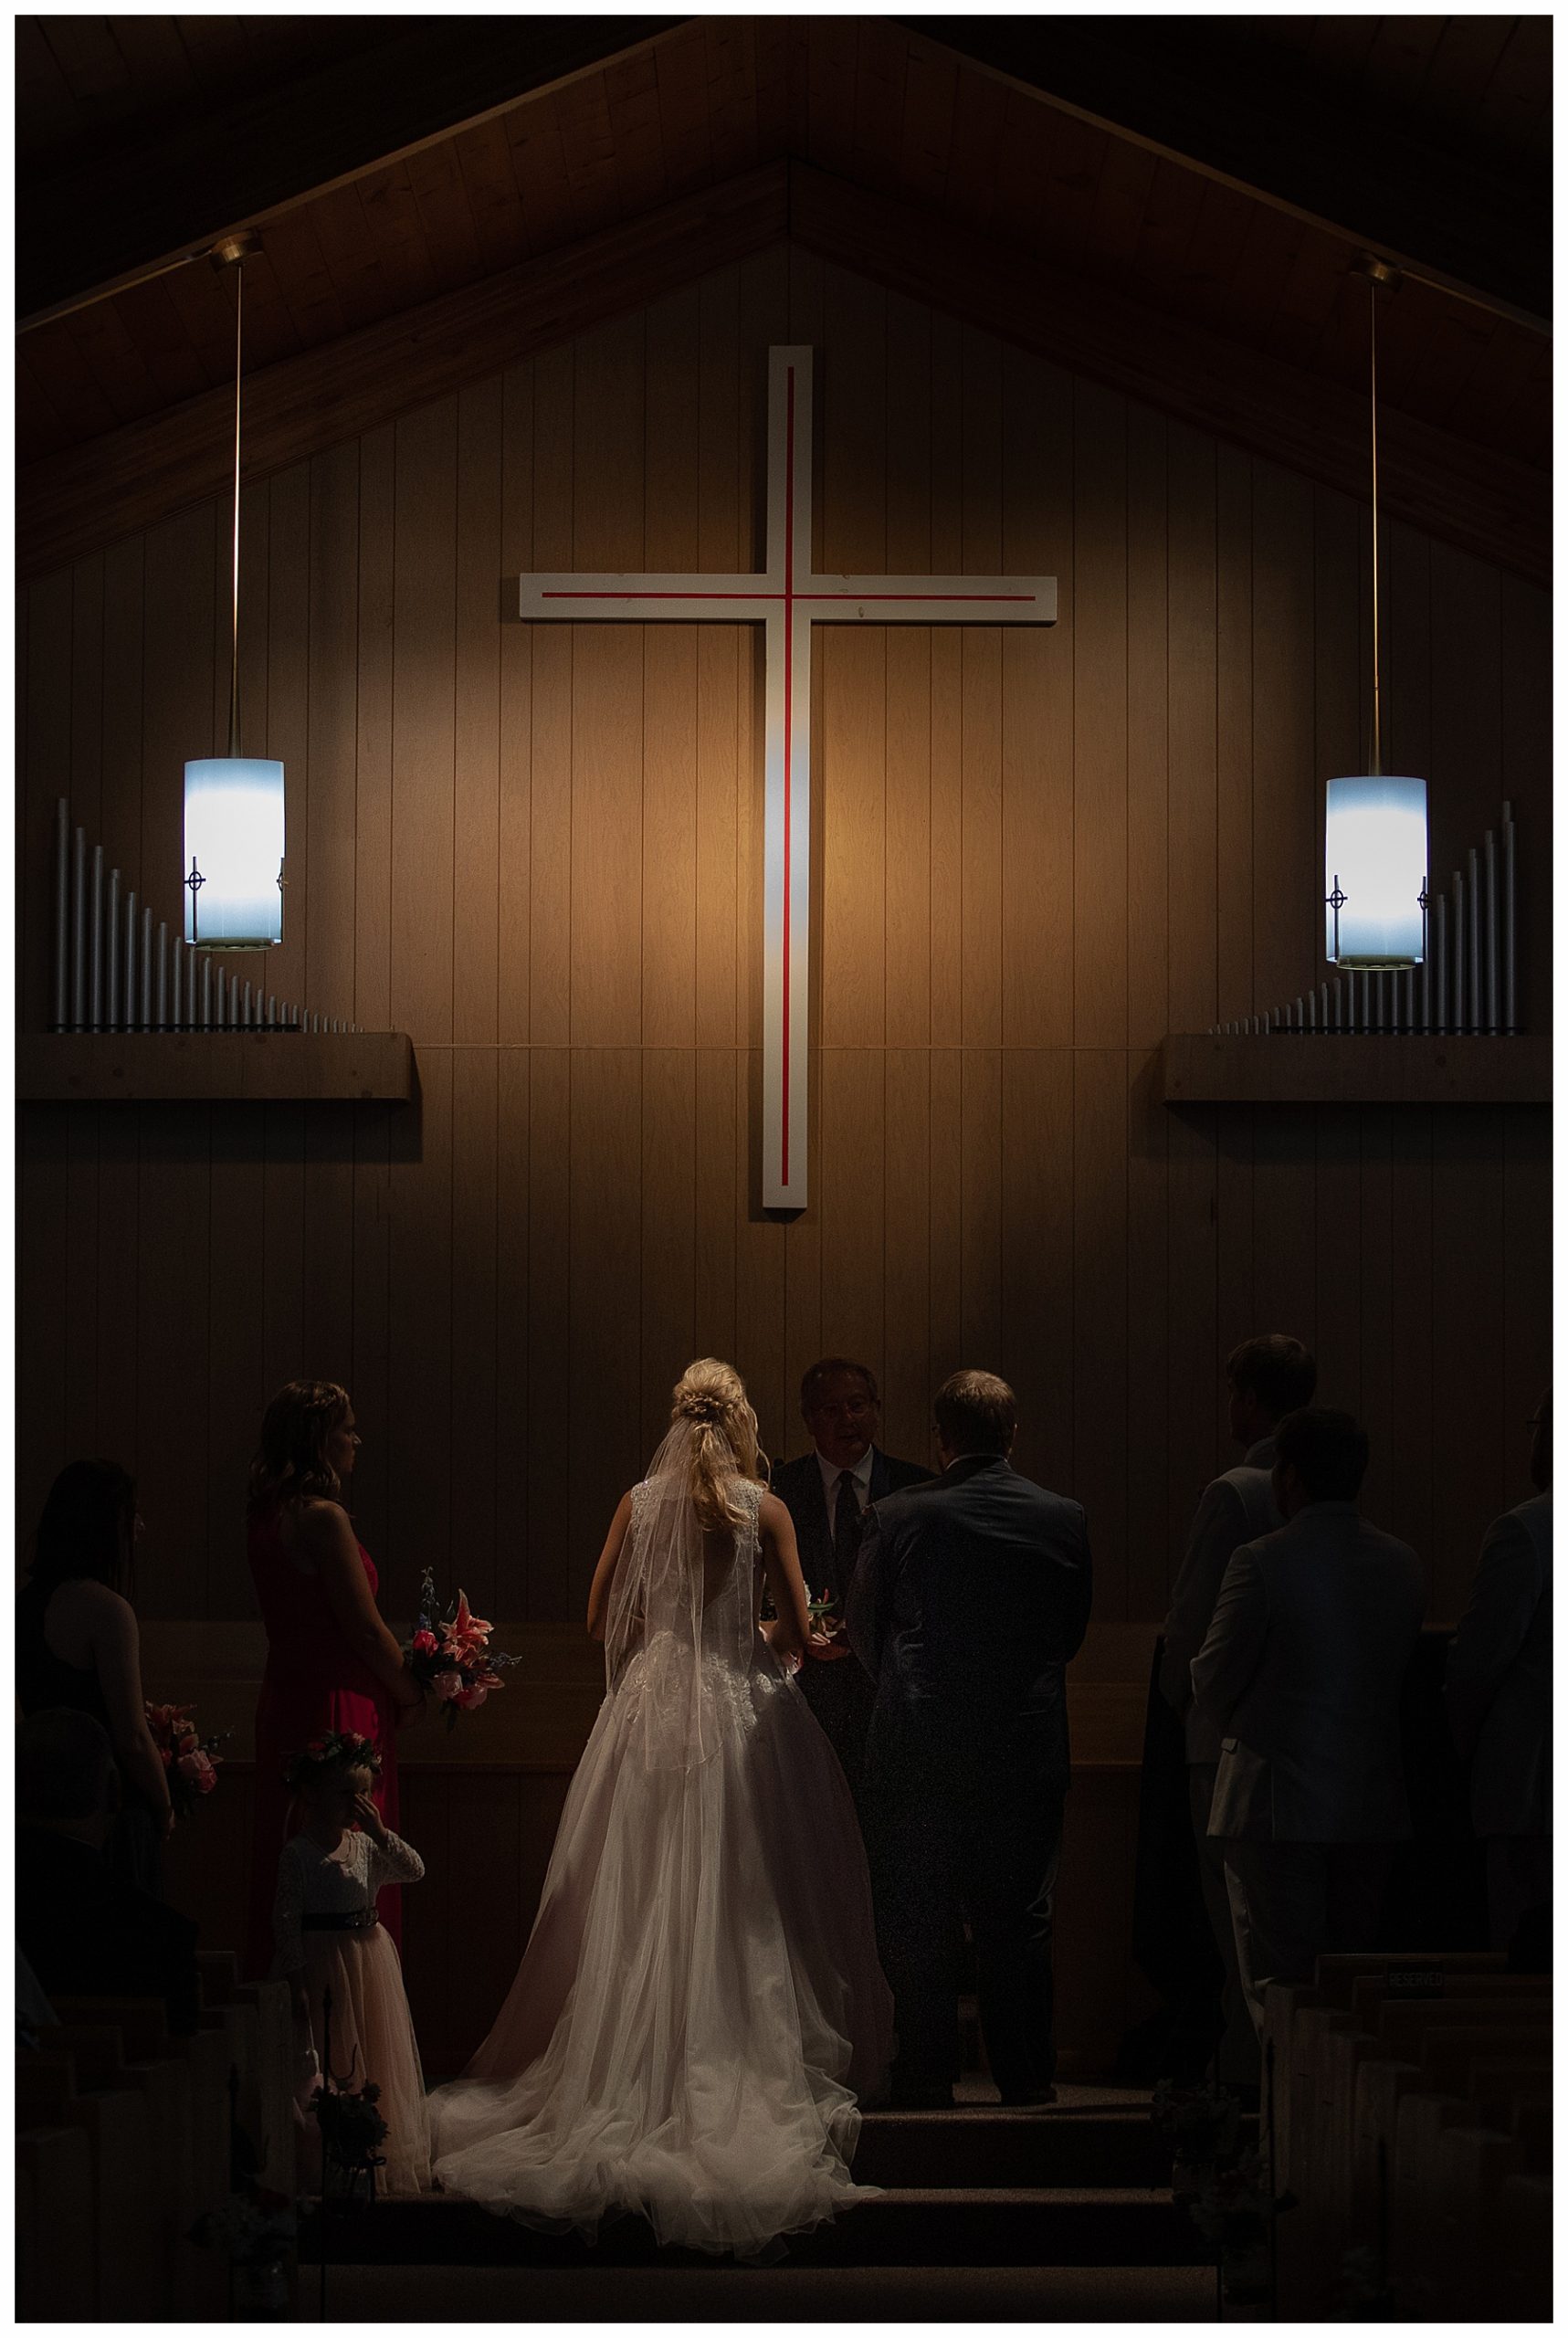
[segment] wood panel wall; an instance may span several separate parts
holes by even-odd
[[[1237,1338],[1283,1327],[1318,1348],[1323,1396],[1360,1410],[1374,1439],[1368,1507],[1430,1559],[1436,1615],[1456,1611],[1487,1519],[1524,1492],[1525,1417],[1549,1368],[1547,1120],[1534,1111],[1165,1109],[1153,1081],[1161,1036],[1271,1006],[1319,974],[1321,780],[1358,765],[1367,701],[1365,514],[1343,499],[783,245],[273,478],[246,498],[244,742],[289,766],[289,940],[267,963],[268,988],[416,1039],[419,1107],[28,1108],[20,1131],[18,1511],[24,1532],[65,1458],[110,1450],[137,1469],[147,1523],[141,1599],[150,1616],[235,1618],[251,1612],[240,1519],[245,1469],[265,1396],[300,1371],[348,1380],[365,1437],[355,1507],[401,1616],[427,1562],[489,1614],[551,1622],[576,1615],[609,1511],[659,1434],[668,1386],[692,1353],[729,1354],[744,1372],[775,1454],[802,1446],[791,1392],[816,1354],[848,1349],[881,1374],[889,1448],[923,1455],[931,1385],[961,1362],[998,1366],[1020,1392],[1019,1464],[1087,1503],[1106,1625],[1156,1622],[1197,1489],[1226,1461],[1219,1365]],[[500,578],[529,567],[750,566],[760,546],[766,345],[788,338],[818,348],[820,559],[827,568],[1045,571],[1060,578],[1062,619],[1051,634],[859,628],[827,634],[817,666],[817,1003],[812,1208],[793,1224],[764,1219],[757,1200],[761,700],[757,642],[748,628],[522,628],[498,621]],[[182,761],[220,742],[226,714],[226,511],[203,505],[37,583],[22,598],[18,957],[24,1024],[43,1022],[49,820],[58,793],[139,891],[177,915]],[[1387,531],[1385,685],[1392,764],[1428,774],[1439,876],[1513,797],[1521,824],[1526,1019],[1549,1015],[1550,612],[1532,587],[1397,526]]]

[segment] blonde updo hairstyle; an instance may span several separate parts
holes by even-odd
[[[766,1470],[760,1450],[757,1419],[739,1374],[730,1364],[710,1356],[691,1363],[673,1390],[671,1422],[687,1421],[693,1429],[689,1491],[699,1519],[705,1531],[719,1532],[744,1525],[748,1515],[738,1499],[737,1479],[766,1482]]]

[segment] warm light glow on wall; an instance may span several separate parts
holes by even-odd
[[[1351,968],[1406,967],[1424,962],[1427,861],[1426,784],[1421,778],[1354,775],[1328,781],[1325,837],[1326,953],[1329,962]]]
[[[209,947],[261,946],[281,943],[283,898],[281,883],[285,830],[284,767],[282,762],[245,757],[210,757],[184,764],[184,866],[187,892],[185,939]]]

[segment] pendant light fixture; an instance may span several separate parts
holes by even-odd
[[[1369,769],[1361,774],[1331,778],[1327,783],[1325,833],[1326,955],[1330,963],[1350,969],[1411,967],[1426,956],[1427,844],[1426,785],[1424,779],[1384,774],[1382,762],[1380,590],[1376,344],[1377,305],[1381,291],[1398,285],[1399,272],[1387,262],[1367,254],[1357,266],[1369,286],[1370,321],[1372,543],[1372,718]]]
[[[236,298],[232,565],[232,642],[227,754],[188,761],[184,766],[184,881],[187,894],[185,940],[207,949],[263,947],[282,942],[285,778],[282,762],[241,755],[238,646],[240,554],[241,393],[243,360],[243,264],[259,248],[256,237],[243,232],[224,239],[211,253],[214,266],[233,272]]]

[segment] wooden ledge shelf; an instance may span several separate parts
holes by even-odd
[[[1167,1105],[1211,1103],[1471,1105],[1547,1104],[1551,1101],[1552,1042],[1544,1037],[1300,1035],[1278,1033],[1262,1036],[1169,1035],[1163,1048],[1163,1097]]]
[[[179,1033],[23,1035],[16,1042],[16,1097],[19,1102],[347,1101],[409,1101],[415,1094],[414,1048],[404,1032],[306,1033],[296,1031],[235,1030]]]

